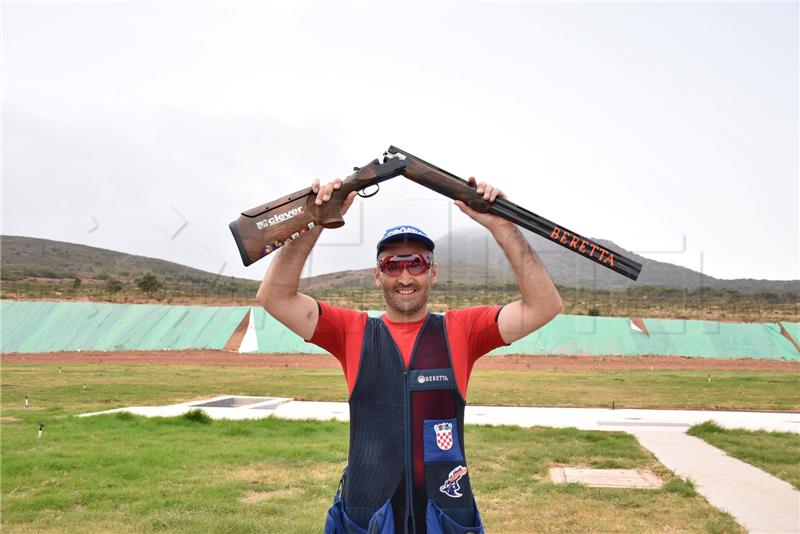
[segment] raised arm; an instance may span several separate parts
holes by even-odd
[[[303,239],[293,240],[276,251],[257,293],[257,301],[265,310],[288,328],[304,339],[311,338],[315,330],[319,316],[316,302],[313,298],[298,291],[300,278],[304,264],[322,232],[322,226],[317,226],[307,232]],[[312,188],[317,194],[316,204],[320,205],[329,200],[333,190],[341,188],[341,180],[337,179],[321,187],[318,179],[313,182]],[[351,205],[356,194],[354,190],[343,204],[341,214],[344,215]]]
[[[456,205],[465,213],[489,230],[508,258],[516,277],[522,298],[503,307],[498,318],[498,326],[503,340],[508,343],[518,340],[539,328],[554,318],[564,308],[559,294],[537,254],[533,250],[516,225],[498,216],[488,213],[480,213],[470,208],[460,201],[455,201]],[[477,184],[476,192],[483,195],[486,200],[493,201],[499,196],[505,196],[502,191],[482,182]],[[474,184],[476,180],[471,177],[470,182]]]

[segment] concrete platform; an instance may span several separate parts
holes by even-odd
[[[266,418],[274,414],[276,409],[283,403],[292,402],[292,398],[260,397],[224,395],[208,399],[163,406],[135,406],[81,414],[78,417],[84,417],[121,412],[126,412],[147,417],[170,417],[179,416],[196,409],[200,409],[213,419],[241,420]]]
[[[651,472],[647,470],[625,469],[601,469],[565,467],[552,467],[549,472],[551,481],[555,483],[581,483],[591,487],[612,488],[655,489],[662,487],[663,482]]]

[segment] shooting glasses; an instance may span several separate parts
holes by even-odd
[[[392,278],[399,277],[402,273],[404,269],[408,270],[409,274],[413,276],[418,276],[427,272],[431,268],[431,263],[430,259],[420,254],[413,254],[411,255],[390,255],[383,258],[379,261],[379,268],[381,272]]]

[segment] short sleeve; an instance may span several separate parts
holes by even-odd
[[[459,322],[467,333],[469,361],[473,362],[485,354],[498,347],[510,345],[501,338],[497,320],[502,306],[478,306],[451,311],[453,319]]]
[[[329,352],[341,362],[345,361],[347,345],[346,343],[348,335],[359,330],[359,325],[363,323],[364,312],[333,306],[321,301],[317,301],[319,309],[319,315],[313,336],[305,341],[316,345]]]

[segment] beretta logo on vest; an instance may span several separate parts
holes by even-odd
[[[450,379],[445,375],[418,375],[417,381],[422,384],[429,382],[433,382],[442,381],[446,382]]]

